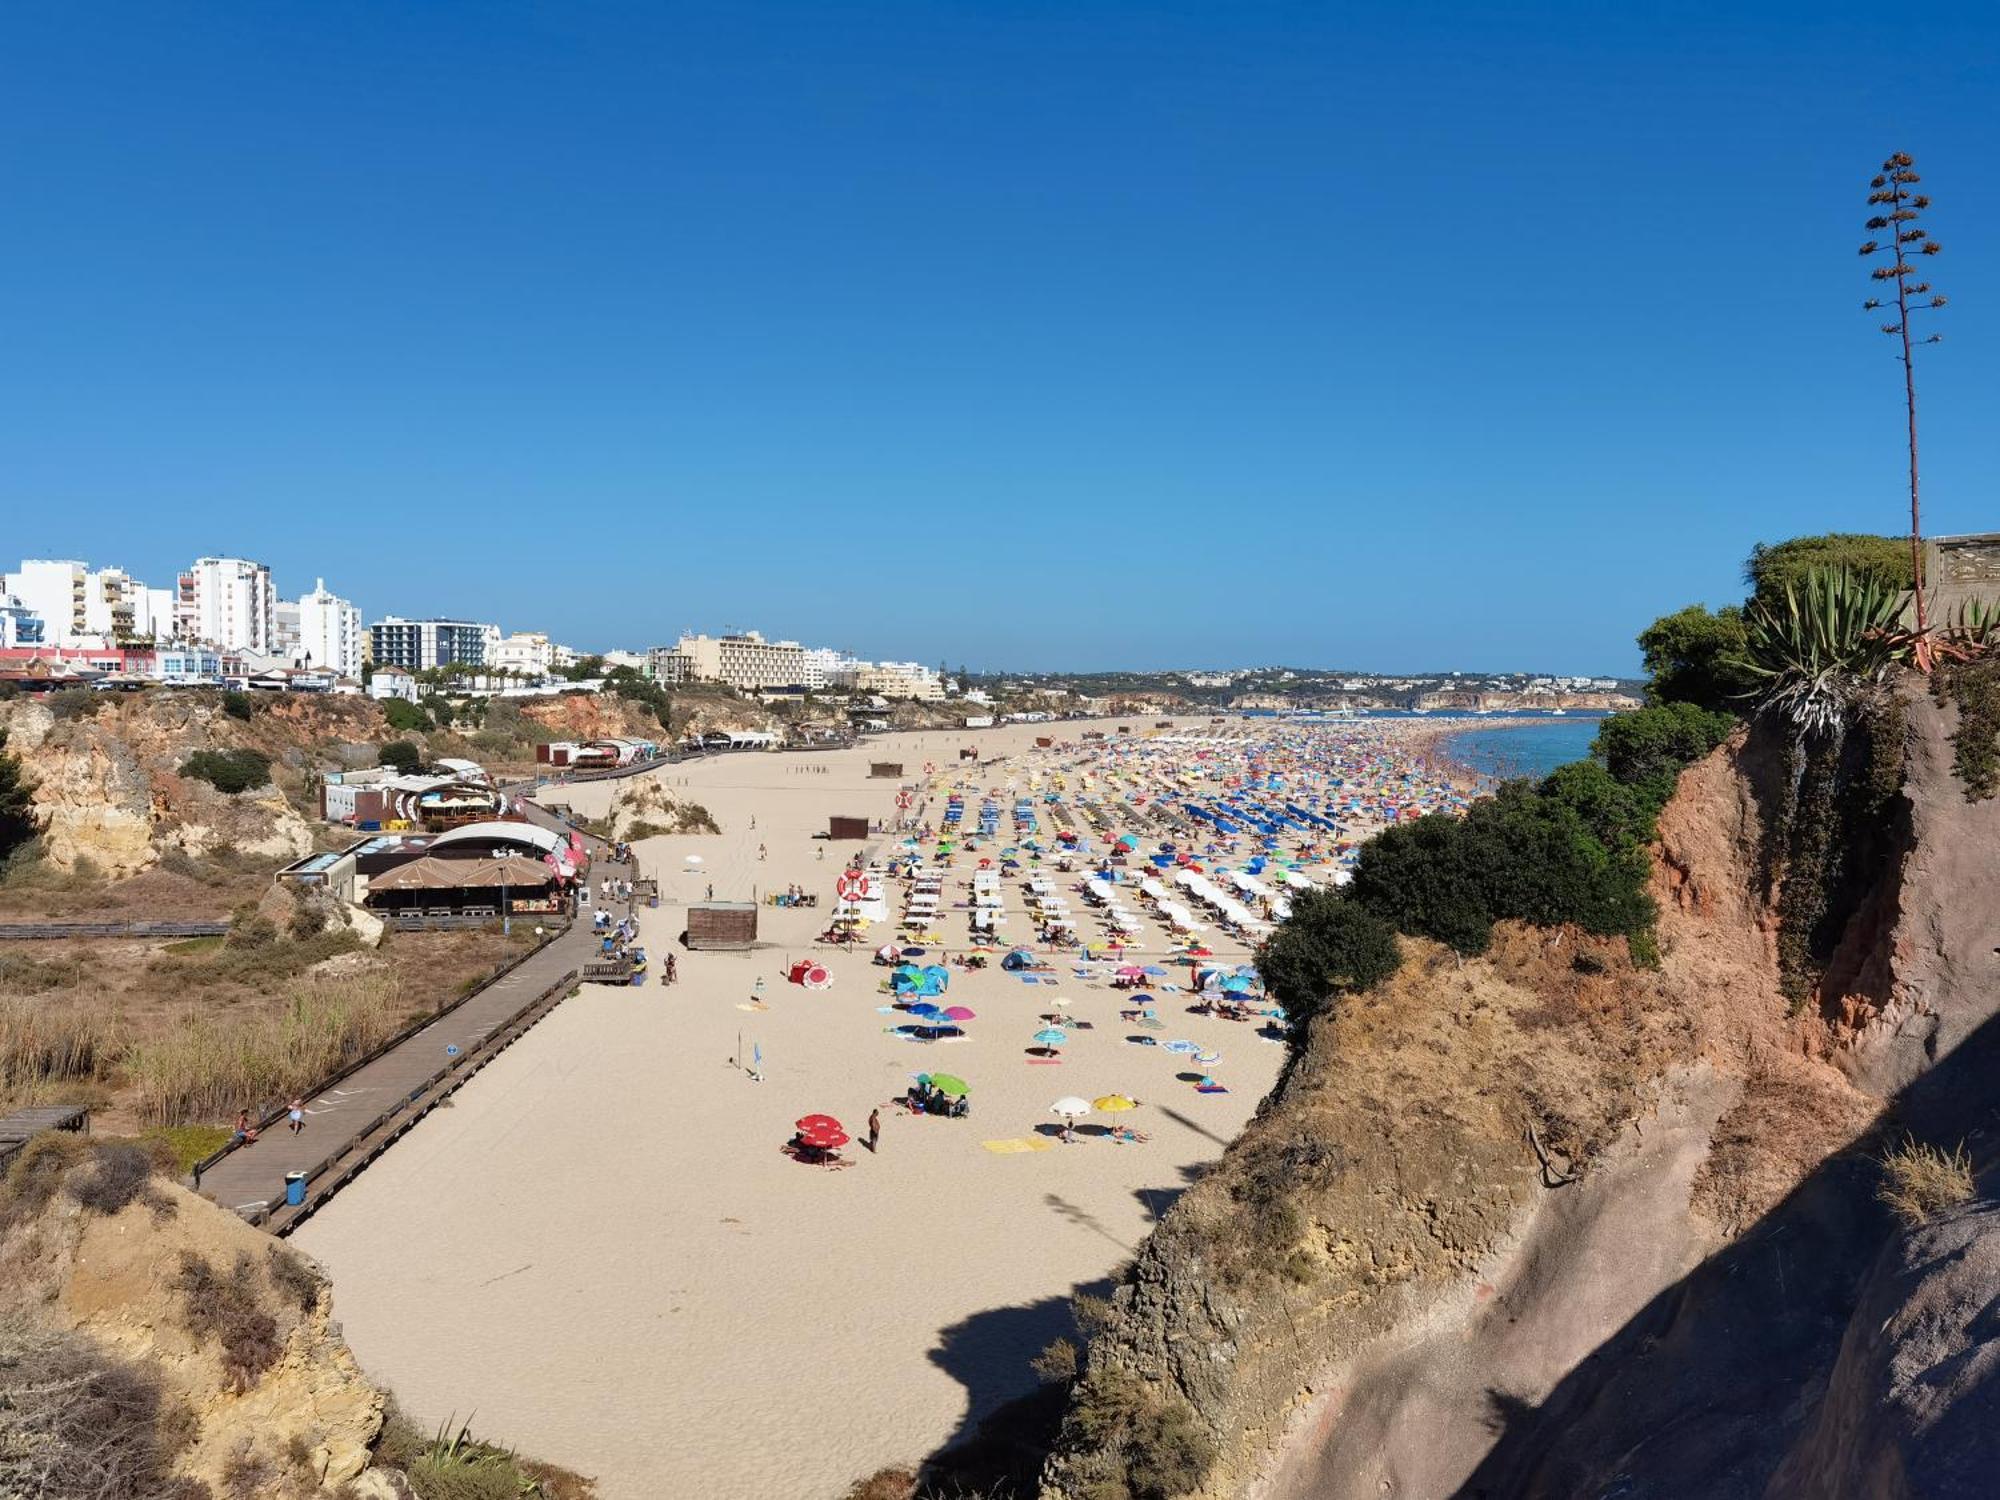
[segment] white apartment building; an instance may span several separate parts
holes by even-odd
[[[832,648],[807,648],[803,653],[803,685],[807,690],[816,692],[831,689],[844,689],[852,687],[856,674],[864,664],[849,654]]]
[[[60,647],[83,646],[88,629],[87,568],[82,562],[63,560],[23,560],[17,570],[0,579],[0,591],[13,597],[23,609],[42,620],[43,644]]]
[[[183,640],[210,644],[224,651],[250,651],[266,655],[277,655],[276,599],[268,566],[237,558],[206,557],[198,559],[181,578],[177,607]]]
[[[688,659],[688,675],[692,680],[721,682],[739,691],[752,692],[768,688],[798,686],[805,681],[805,650],[795,641],[767,641],[756,630],[718,637],[696,635],[682,636],[672,654]]]
[[[134,641],[171,640],[175,636],[174,597],[170,590],[150,589],[119,567],[91,571],[84,562],[69,560],[24,560],[17,571],[0,577],[0,592],[14,597],[24,609],[42,618],[45,644],[75,648],[109,647]]]
[[[315,589],[298,600],[298,654],[314,668],[339,676],[360,677],[363,664],[361,612],[354,604],[326,590],[323,579],[316,579]]]
[[[938,671],[913,662],[860,663],[852,680],[856,693],[879,696],[886,699],[911,699],[928,702],[944,700],[945,695],[943,681]]]
[[[546,634],[537,632],[518,632],[503,637],[495,644],[485,664],[490,668],[526,674],[538,678],[547,676],[555,665],[555,648]]]

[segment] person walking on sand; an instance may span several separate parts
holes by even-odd
[[[881,1126],[881,1119],[879,1107],[872,1109],[868,1121],[868,1129],[867,1146],[872,1155],[877,1152]]]
[[[291,1134],[296,1135],[300,1133],[304,1127],[305,1119],[302,1099],[295,1098],[290,1102],[288,1117],[288,1127]]]
[[[665,982],[670,985],[677,983],[678,976],[676,955],[668,953],[666,957],[664,971]]]

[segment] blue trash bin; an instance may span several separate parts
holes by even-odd
[[[299,1206],[304,1203],[306,1191],[307,1175],[302,1172],[286,1173],[285,1182],[286,1187],[285,1200],[288,1206]]]

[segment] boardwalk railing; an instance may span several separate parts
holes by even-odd
[[[291,1231],[427,1114],[579,987],[575,970],[567,972],[483,1038],[454,1057],[355,1132],[305,1172],[306,1188],[303,1203],[294,1206],[280,1198],[245,1215],[246,1220],[281,1236]]]
[[[354,1059],[306,1093],[306,1097],[318,1097],[459,1008],[531,958],[568,929],[565,919],[550,919],[543,940],[499,964],[484,980],[438,1010],[419,1016],[377,1046]],[[244,1144],[234,1139],[193,1165],[191,1175],[195,1189],[199,1191],[203,1173]],[[288,1106],[281,1101],[254,1123],[258,1134],[287,1118]]]
[[[95,922],[78,920],[25,923],[0,923],[0,940],[68,939],[73,938],[113,939],[118,938],[143,939],[211,937],[226,935],[229,929],[226,921]]]

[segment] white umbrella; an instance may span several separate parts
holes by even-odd
[[[1050,1107],[1050,1113],[1073,1118],[1089,1115],[1094,1109],[1090,1101],[1074,1096],[1066,1096],[1054,1102]]]
[[[691,854],[685,857],[684,862],[689,865],[700,865],[703,861],[703,857],[698,855]]]

